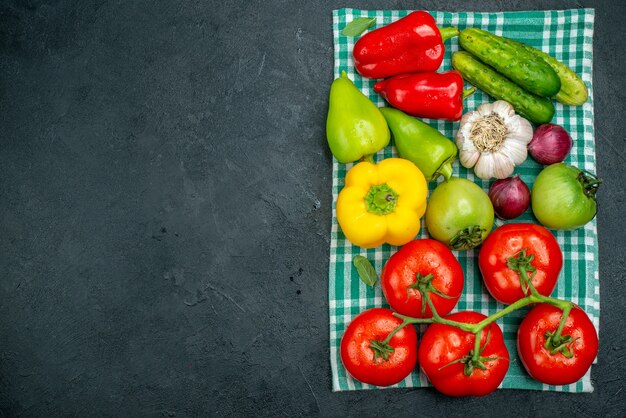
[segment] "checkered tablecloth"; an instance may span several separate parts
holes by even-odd
[[[565,106],[556,102],[556,112],[552,122],[561,125],[570,132],[575,145],[565,162],[592,172],[596,172],[592,78],[592,43],[594,20],[594,9],[490,13],[466,13],[432,12],[439,26],[476,27],[526,43],[551,54],[574,70],[589,87],[590,97],[582,107]],[[368,308],[387,306],[379,284],[371,288],[362,283],[352,263],[353,256],[360,254],[368,258],[380,274],[385,261],[398,249],[388,245],[368,250],[354,246],[346,240],[337,223],[335,205],[338,194],[343,187],[345,174],[353,164],[341,164],[334,160],[332,189],[333,201],[329,274],[330,346],[333,391],[338,391],[376,388],[351,379],[340,361],[339,346],[344,330],[353,317]],[[600,305],[599,296],[598,243],[595,219],[582,228],[572,231],[553,231],[564,253],[564,265],[553,295],[573,301],[585,309],[598,330]],[[376,23],[372,30],[405,16],[411,11],[385,11],[342,9],[333,11],[334,57],[334,76],[338,78],[343,69],[361,91],[380,107],[386,103],[373,90],[374,81],[360,77],[354,69],[352,51],[356,38],[342,36],[340,32],[347,23],[358,17],[376,17]],[[573,392],[589,392],[593,390],[589,372],[578,383],[562,386],[544,385],[530,378],[525,372],[518,358],[515,343],[517,327],[527,310],[519,310],[497,322],[502,327],[511,358],[510,368],[501,388],[510,389],[528,389]],[[488,315],[504,307],[488,295],[482,283],[476,260],[478,250],[455,252],[465,272],[465,288],[456,310],[473,310]],[[521,166],[514,171],[531,187],[541,167],[530,158]],[[394,387],[420,387],[429,386],[426,377],[417,370]],[[474,176],[472,171],[461,167],[457,160],[454,165],[454,175],[468,178],[488,191],[489,183]],[[458,122],[425,120],[452,139],[458,127]],[[451,70],[451,54],[459,49],[457,37],[446,42],[446,55],[440,70]],[[479,90],[465,102],[466,108],[472,110],[482,103],[494,100]],[[375,156],[376,161],[397,155],[395,149],[390,145]],[[514,221],[536,222],[530,210]],[[427,237],[427,231],[423,222],[420,237]],[[434,182],[430,184],[430,192],[437,186]]]

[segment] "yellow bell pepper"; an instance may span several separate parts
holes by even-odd
[[[403,245],[416,237],[420,229],[420,219],[426,211],[427,183],[423,174],[411,161],[398,158],[388,158],[377,164],[362,162],[355,165],[347,173],[344,187],[339,194],[336,209],[337,220],[346,238],[355,245],[365,248],[373,248],[386,243],[398,246]]]

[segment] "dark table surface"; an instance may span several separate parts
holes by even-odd
[[[623,225],[626,163],[625,1],[581,1],[265,2],[267,1],[2,1],[0,15],[0,416],[152,416],[237,415],[251,416],[352,415],[414,416],[553,415],[623,416],[626,343],[624,325],[626,269]],[[501,390],[483,399],[451,399],[428,389],[332,393],[328,338],[327,279],[331,209],[331,156],[324,141],[328,88],[333,77],[332,9],[342,7],[490,11],[595,7],[594,90],[598,174],[605,180],[599,195],[600,272],[602,305],[599,361],[591,372],[596,392],[584,395]]]

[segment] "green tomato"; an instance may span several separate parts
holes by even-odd
[[[425,216],[425,220],[429,235],[433,238],[445,244],[453,250],[467,250],[480,245],[491,231],[494,219],[494,211],[493,206],[487,194],[477,185],[467,179],[452,177],[450,179],[440,184],[433,192],[428,203]]]
[[[584,225],[593,219],[596,213],[596,205],[595,194],[601,181],[593,175],[577,168],[563,163],[556,163],[544,168],[537,177],[531,192],[531,199],[532,211],[540,223],[551,229],[574,229]]]

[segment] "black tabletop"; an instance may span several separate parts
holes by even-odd
[[[566,415],[623,416],[626,336],[623,325],[626,265],[623,227],[626,150],[625,3],[606,1],[400,1],[388,2],[206,1],[8,0],[0,8],[0,416],[304,416],[399,416]],[[592,7],[596,9],[593,73],[598,174],[605,180],[597,197],[602,304],[599,359],[591,374],[596,391],[588,395],[501,390],[481,399],[450,399],[430,389],[401,389],[332,393],[329,356],[328,265],[331,210],[331,155],[326,147],[325,126],[329,87],[333,77],[332,10],[341,7],[490,11]]]

